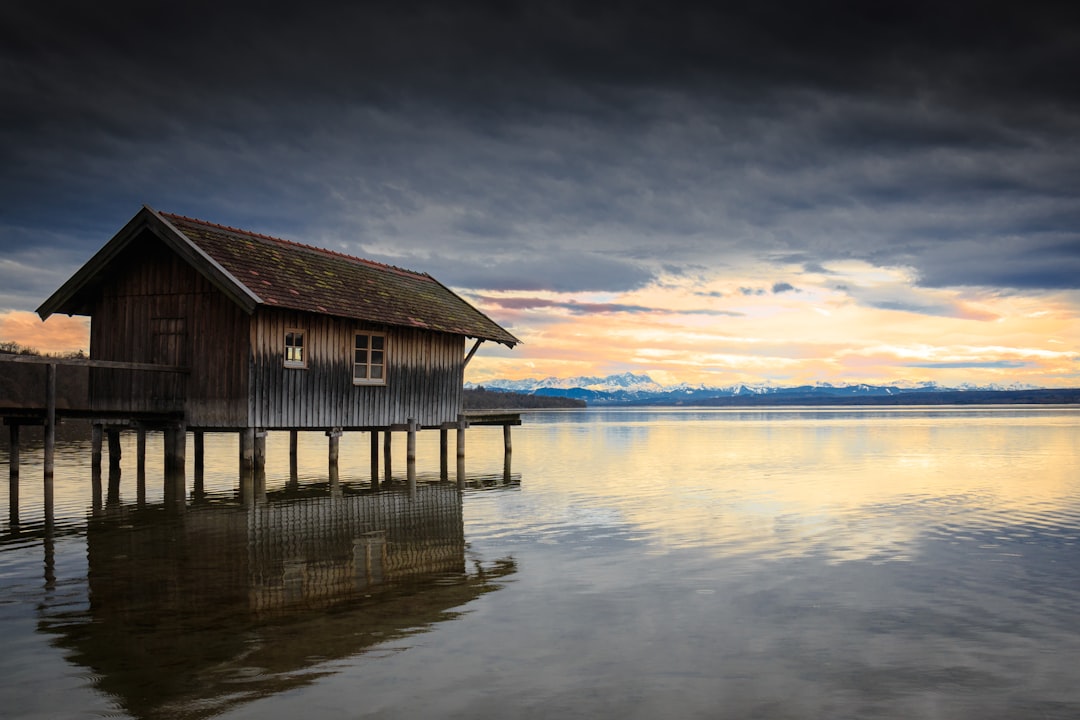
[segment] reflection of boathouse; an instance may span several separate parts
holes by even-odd
[[[214,601],[218,595],[244,601],[254,611],[301,607],[322,607],[416,575],[465,572],[461,495],[452,485],[425,485],[412,496],[397,492],[332,495],[287,502],[267,502],[248,508],[231,505],[194,506],[167,523],[158,521],[159,510],[128,511],[125,507],[118,516],[100,515],[91,520],[88,531],[91,590],[95,599],[106,597],[105,609],[143,591],[148,568],[157,581],[158,603],[183,605],[198,596],[200,602]],[[123,557],[129,565],[126,571],[113,560]],[[212,573],[213,582],[206,582],[206,573]]]
[[[91,519],[87,532],[90,608],[84,613],[43,611],[42,628],[58,636],[57,644],[71,651],[68,659],[93,671],[100,689],[111,694],[134,716],[206,717],[221,712],[224,707],[306,682],[327,671],[321,664],[364,652],[453,617],[452,610],[500,586],[493,581],[515,570],[512,559],[491,564],[467,563],[460,493],[451,485],[422,486],[412,495],[388,491],[269,502],[245,509],[234,505],[195,506],[180,514],[153,508],[118,507]]]

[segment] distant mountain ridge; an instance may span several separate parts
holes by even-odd
[[[575,398],[594,406],[631,405],[689,405],[794,404],[799,402],[831,404],[900,404],[905,399],[922,402],[945,401],[947,396],[955,399],[948,402],[965,400],[991,402],[995,397],[1002,401],[1023,402],[1080,402],[1080,390],[1045,391],[1028,384],[988,385],[961,384],[952,388],[934,383],[898,383],[887,385],[852,384],[840,385],[821,383],[791,387],[738,384],[727,386],[692,385],[684,383],[665,386],[656,382],[646,374],[628,372],[603,377],[583,377],[512,380],[493,380],[482,383],[465,383],[466,388],[482,387],[492,391]]]

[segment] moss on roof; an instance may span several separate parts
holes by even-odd
[[[512,346],[519,340],[431,276],[303,244],[167,213],[158,214],[267,305],[397,326],[413,327],[485,339]]]

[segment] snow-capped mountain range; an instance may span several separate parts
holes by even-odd
[[[583,377],[512,380],[492,380],[481,383],[465,383],[466,388],[484,387],[488,390],[538,395],[571,397],[585,400],[591,405],[652,404],[693,404],[705,401],[743,396],[773,396],[776,400],[800,398],[815,399],[887,396],[914,393],[928,393],[970,391],[1016,391],[1037,389],[1033,386],[1018,383],[1007,385],[984,385],[964,384],[948,387],[933,383],[896,383],[888,385],[869,385],[865,384],[839,385],[824,383],[794,387],[737,384],[729,386],[711,386],[682,383],[674,385],[661,385],[645,374],[627,372],[603,377]]]

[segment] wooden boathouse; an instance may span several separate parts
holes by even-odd
[[[378,433],[384,432],[384,452],[389,466],[389,432],[400,429],[409,432],[409,461],[414,459],[415,431],[440,428],[445,458],[446,429],[457,428],[459,461],[463,454],[465,420],[461,411],[464,368],[485,340],[512,348],[519,340],[431,276],[295,242],[143,207],[121,230],[37,309],[43,320],[56,313],[90,316],[90,358],[83,363],[89,382],[85,407],[52,407],[39,401],[34,408],[0,407],[10,425],[39,412],[48,432],[56,413],[92,418],[97,459],[103,431],[112,438],[120,427],[164,429],[167,467],[183,469],[187,432],[194,432],[197,473],[203,432],[239,432],[241,477],[262,462],[266,431],[291,430],[294,457],[297,430],[322,430],[330,437],[330,464],[336,463],[337,439],[346,431],[370,431],[373,482],[378,474]],[[499,416],[480,422],[503,425],[509,452],[509,426],[520,421],[514,416]]]

